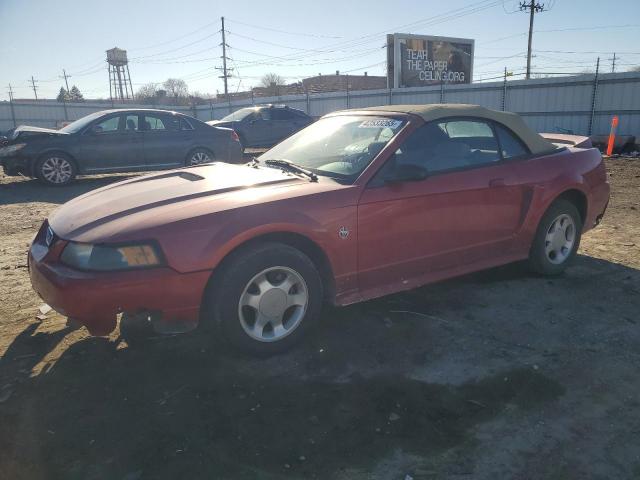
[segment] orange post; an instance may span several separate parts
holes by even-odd
[[[617,115],[614,115],[611,122],[611,128],[607,146],[606,153],[607,156],[611,156],[613,152],[616,130],[618,125],[619,119]]]

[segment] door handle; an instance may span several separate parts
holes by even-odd
[[[494,178],[496,179],[491,179],[489,182],[489,187],[501,187],[506,185],[505,179],[503,178]]]

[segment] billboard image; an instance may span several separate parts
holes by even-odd
[[[389,88],[416,87],[443,83],[448,84],[472,83],[474,44],[474,40],[456,38],[401,34],[388,35]]]

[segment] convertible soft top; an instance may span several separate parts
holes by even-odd
[[[407,113],[421,116],[426,121],[436,120],[448,117],[472,117],[488,119],[503,124],[514,132],[528,147],[533,154],[547,153],[558,148],[540,135],[529,128],[519,115],[514,113],[491,110],[474,104],[427,104],[425,105],[391,105],[371,107],[357,110]]]

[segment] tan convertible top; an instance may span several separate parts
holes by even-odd
[[[474,117],[488,119],[503,124],[514,132],[518,137],[524,141],[533,154],[547,153],[558,148],[557,147],[529,128],[518,114],[491,110],[477,105],[467,104],[428,104],[426,105],[390,105],[364,108],[359,110],[406,113],[419,115],[426,121],[438,120],[447,117]]]

